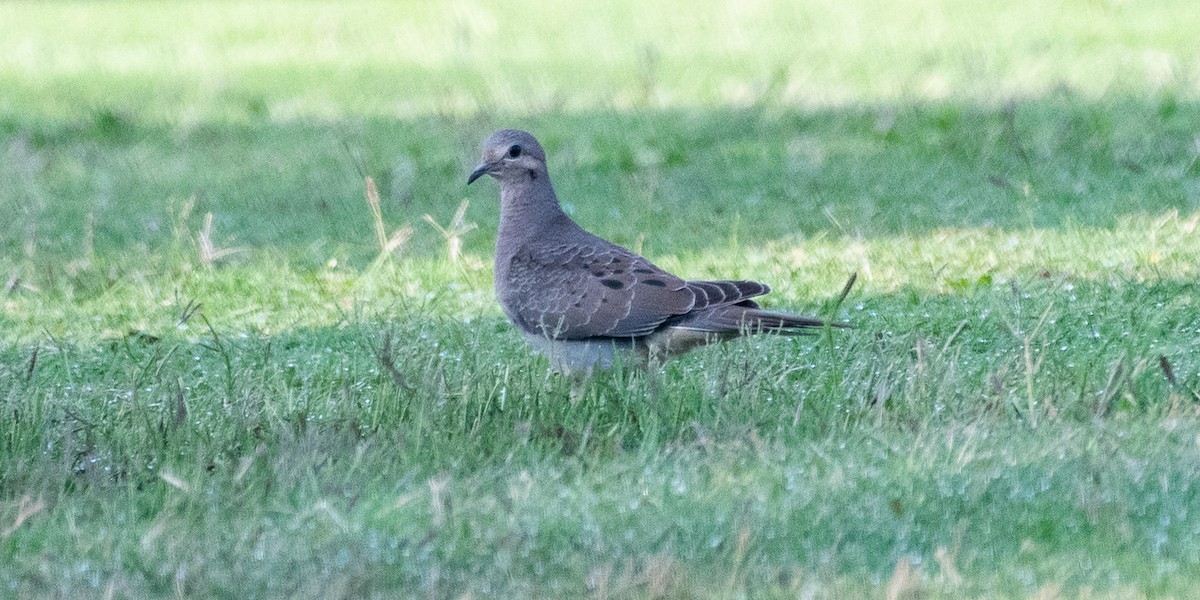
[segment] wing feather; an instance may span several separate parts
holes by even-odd
[[[754,305],[749,299],[770,291],[766,285],[751,281],[686,281],[661,269],[645,259],[623,248],[606,244],[537,246],[514,254],[506,271],[508,280],[500,300],[505,310],[516,324],[531,333],[539,333],[553,339],[574,340],[601,337],[627,338],[648,335],[669,321],[678,322],[689,314],[745,302]]]

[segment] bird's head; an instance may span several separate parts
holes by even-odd
[[[471,173],[467,181],[468,185],[486,173],[502,183],[515,182],[546,177],[545,153],[536,139],[526,131],[506,129],[495,132],[484,142],[482,160]]]

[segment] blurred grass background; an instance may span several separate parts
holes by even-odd
[[[501,5],[479,2],[232,3],[198,2],[182,7],[145,2],[132,10],[119,3],[85,9],[70,3],[10,4],[1,9],[9,30],[2,42],[6,113],[37,105],[36,115],[72,119],[88,108],[127,111],[139,123],[184,126],[202,121],[245,123],[272,120],[378,117],[471,116],[487,110],[523,115],[619,109],[743,107],[764,103],[810,108],[952,98],[994,107],[1010,99],[1037,98],[1056,90],[1077,92],[1093,99],[1109,92],[1190,92],[1199,76],[1191,48],[1189,3],[1079,0],[1056,3],[907,2],[872,0],[836,5],[759,1],[702,5],[667,3],[650,12],[634,3],[546,3],[518,0]]]
[[[418,3],[270,3],[110,4],[87,8],[69,2],[0,6],[7,31],[0,41],[0,126],[10,140],[6,176],[21,183],[4,197],[12,214],[2,235],[5,253],[16,254],[31,235],[56,258],[79,244],[89,212],[95,220],[96,246],[104,256],[163,246],[171,225],[170,202],[198,196],[197,216],[213,208],[217,228],[252,246],[312,248],[312,260],[369,256],[359,233],[371,223],[361,207],[358,166],[377,179],[400,217],[450,214],[464,195],[459,176],[488,130],[514,122],[537,131],[555,154],[564,198],[644,194],[688,229],[714,226],[759,196],[800,205],[760,223],[769,239],[834,227],[825,207],[844,229],[872,234],[950,225],[1053,226],[1066,220],[1112,226],[1115,215],[1195,207],[1195,115],[1190,108],[1200,74],[1190,42],[1187,3],[1077,2],[992,7],[973,2],[735,3],[698,7],[666,4],[648,14],[634,5]],[[642,209],[629,216],[668,237],[663,250],[697,246]],[[612,218],[593,203],[573,202],[584,217]],[[436,233],[419,227],[414,249],[435,246]],[[494,204],[476,206],[481,223],[494,220]],[[486,234],[467,240],[480,252],[489,246]],[[709,210],[690,210],[693,199],[713,199]],[[987,181],[1012,182],[1027,198]]]
[[[702,4],[664,3],[70,2],[0,3],[0,587],[19,597],[1081,597],[1189,597],[1197,586],[1200,351],[1200,45],[1200,17],[1189,2],[735,2]],[[464,187],[481,140],[497,127],[529,128],[545,144],[558,194],[580,224],[686,276],[756,278],[772,284],[771,307],[828,312],[848,273],[859,272],[859,287],[835,313],[860,329],[820,340],[757,340],[699,352],[650,377],[628,373],[595,381],[578,406],[504,323],[490,292],[490,255],[498,209],[493,184]],[[411,229],[397,253],[379,251],[363,177],[378,183],[384,232]],[[453,261],[441,232],[465,198],[463,256]]]

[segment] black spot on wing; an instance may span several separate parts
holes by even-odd
[[[600,283],[607,287],[611,289],[618,290],[623,289],[625,286],[623,282],[613,279],[601,279]]]
[[[659,279],[647,279],[642,281],[644,284],[656,287],[665,288],[667,283]]]

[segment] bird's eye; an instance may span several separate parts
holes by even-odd
[[[520,145],[514,145],[509,148],[508,152],[508,156],[512,158],[516,158],[520,156],[522,150]]]

